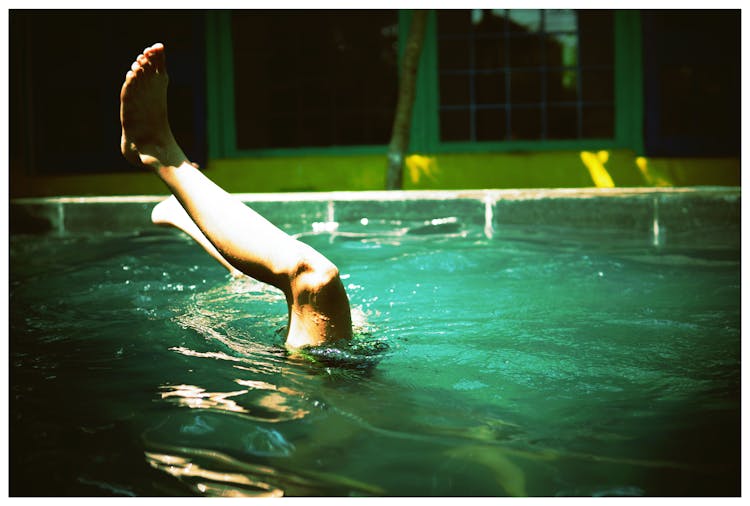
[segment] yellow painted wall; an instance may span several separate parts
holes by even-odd
[[[408,158],[404,182],[404,189],[549,188],[607,186],[627,187],[648,186],[740,186],[740,161],[734,158],[704,159],[641,159],[628,150],[594,152],[563,151],[551,152],[461,154],[441,154],[435,157],[412,156]],[[205,173],[230,192],[239,193],[302,191],[351,191],[384,189],[386,160],[384,155],[277,157],[211,160]],[[130,173],[30,177],[17,170],[11,172],[10,185],[11,197],[88,195],[166,194],[167,190],[155,176],[144,170],[133,169]]]

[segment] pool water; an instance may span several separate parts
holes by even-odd
[[[370,362],[352,366],[288,355],[282,347],[286,310],[281,293],[248,279],[230,279],[222,268],[181,234],[159,231],[117,235],[54,237],[12,236],[10,240],[10,495],[76,495],[507,496],[723,496],[740,494],[740,256],[736,240],[721,245],[653,246],[649,239],[615,232],[505,229],[490,239],[467,224],[408,233],[396,223],[371,223],[301,237],[339,265]]]

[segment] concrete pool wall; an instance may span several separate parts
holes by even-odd
[[[691,187],[687,188],[617,188],[504,190],[400,191],[254,194],[235,194],[279,227],[309,230],[314,222],[357,222],[363,219],[414,222],[450,217],[468,225],[481,226],[489,238],[505,226],[578,228],[585,230],[613,230],[650,237],[656,245],[668,230],[671,237],[719,228],[732,231],[732,243],[739,239],[741,212],[740,187]],[[23,198],[10,200],[10,233],[49,233],[58,235],[112,232],[118,233],[155,228],[150,219],[151,208],[167,196],[148,196]]]

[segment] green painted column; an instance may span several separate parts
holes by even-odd
[[[208,11],[206,44],[207,64],[207,127],[209,159],[214,159],[232,156],[236,151],[235,110],[234,91],[233,52],[231,26],[231,11]]]
[[[616,120],[615,129],[615,135],[618,147],[633,149],[637,155],[644,155],[643,123],[644,113],[643,84],[643,65],[640,11],[634,10],[624,10],[615,12],[615,116]]]

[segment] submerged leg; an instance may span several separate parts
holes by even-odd
[[[164,47],[156,43],[139,55],[126,76],[121,92],[122,153],[132,164],[149,166],[168,187],[201,233],[230,265],[249,276],[277,287],[284,292],[289,308],[289,332],[286,344],[292,348],[321,344],[351,337],[351,316],[348,298],[335,265],[313,248],[291,237],[214,183],[191,164],[175,140],[168,124],[166,94],[168,79],[166,71]]]

